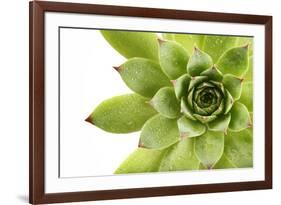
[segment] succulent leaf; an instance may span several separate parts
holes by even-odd
[[[184,116],[182,116],[177,122],[180,133],[181,138],[192,137],[194,137],[202,135],[206,130],[206,129],[205,125],[201,124],[200,122],[189,119]]]
[[[239,100],[239,102],[243,103],[248,109],[249,112],[253,112],[253,83],[251,82],[244,82],[242,88],[242,92],[241,96]]]
[[[150,103],[154,109],[158,111],[159,113],[168,118],[177,118],[180,114],[180,101],[176,98],[174,89],[171,87],[163,87],[165,88],[161,88],[155,95],[150,102]]]
[[[211,114],[214,115],[218,115],[222,114],[225,108],[225,99],[222,99],[220,104],[217,109],[218,110],[216,110]]]
[[[171,41],[167,41],[159,40],[159,59],[160,65],[164,73],[171,79],[175,79],[186,73],[186,67],[189,57],[187,53],[183,47],[179,44],[175,42]]]
[[[128,87],[135,92],[145,97],[153,97],[157,91],[161,88],[165,86],[172,86],[171,82],[170,81],[167,77],[162,71],[159,65],[153,61],[147,59],[141,58],[132,58],[126,62],[116,69],[117,70]]]
[[[200,50],[196,47],[194,47],[194,50],[188,62],[187,67],[187,72],[192,76],[198,76],[205,70],[211,67],[213,64],[212,58],[206,53]]]
[[[202,164],[206,167],[210,169],[211,168],[218,162],[221,157],[223,153],[224,147],[224,136],[223,132],[217,132],[209,131],[209,130],[202,135],[202,136],[194,138],[195,140],[195,152],[198,158]]]
[[[200,75],[202,76],[206,76],[210,79],[209,80],[217,81],[218,82],[222,81],[223,77],[222,73],[215,67],[217,66],[211,66],[213,67],[209,68],[201,73]]]
[[[102,34],[115,50],[128,59],[125,63],[118,67],[114,67],[118,72],[128,87],[137,94],[124,95],[111,98],[101,103],[86,120],[87,121],[106,131],[116,133],[128,133],[140,130],[139,148],[134,151],[120,166],[115,172],[116,174],[207,169],[220,169],[246,167],[253,167],[252,151],[253,147],[252,120],[253,102],[253,37],[242,37],[188,34],[161,33],[164,40],[157,39],[157,33],[101,30]]]
[[[227,158],[225,154],[223,154],[220,160],[217,162],[213,168],[216,169],[223,169],[232,168],[236,168],[236,166]]]
[[[229,161],[237,167],[241,168],[246,167],[252,167],[253,165],[253,145],[252,130],[253,129],[249,128],[247,129],[243,129],[245,130],[239,132],[235,132],[229,131],[226,137],[225,138],[225,150],[224,152]]]
[[[172,146],[172,148],[168,150],[165,154],[163,158],[160,166],[159,171],[172,171],[191,170],[197,170],[199,167],[199,161],[195,155],[194,150],[194,139],[190,138],[186,138]]]
[[[189,89],[188,89],[189,91],[195,87],[197,85],[207,80],[209,78],[206,76],[198,76],[194,77],[191,77],[191,79],[189,85]]]
[[[138,173],[155,172],[157,172],[158,171],[161,160],[165,154],[166,150],[154,150],[142,148],[137,148],[134,152],[130,154],[128,158],[122,162],[120,166],[116,169],[115,174]]]
[[[192,110],[189,106],[186,99],[182,98],[181,101],[181,110],[186,117],[192,120],[196,120],[197,119],[193,116],[193,112]]]
[[[143,32],[121,31],[105,30],[101,30],[102,35],[113,48],[126,58],[140,57],[147,58],[153,60],[158,61],[158,48],[157,35],[154,33]]]
[[[190,81],[190,76],[188,74],[184,74],[186,75],[183,75],[177,79],[173,81],[174,89],[175,89],[175,93],[177,98],[180,99],[184,96],[187,96],[188,92],[188,89]]]
[[[201,162],[199,165],[199,170],[207,170],[209,168],[205,167]]]
[[[225,104],[224,108],[225,106],[224,114],[227,114],[231,109],[234,103],[234,100],[232,96],[231,95],[228,90],[225,90]]]
[[[253,57],[251,57],[253,56],[249,57],[249,62],[248,69],[246,73],[243,78],[244,78],[245,81],[252,81],[253,79]]]
[[[218,90],[219,89],[224,95],[225,93],[224,85],[221,83],[223,82],[221,82],[210,80],[211,83],[217,86]]]
[[[151,117],[157,113],[151,106],[146,103],[148,99],[143,97],[136,94],[128,94],[114,97],[104,101],[99,105],[95,109],[92,113],[87,119],[87,121],[104,130],[109,132],[116,133],[127,133],[134,132],[140,130],[145,122]]]
[[[180,140],[180,136],[179,131],[177,125],[177,120],[175,119],[169,119],[159,114],[158,114],[147,121],[144,125],[141,131],[141,133],[139,145],[141,147],[153,149],[162,149],[170,146]]]
[[[190,108],[194,109],[193,101],[194,95],[194,88],[192,88],[189,92],[187,98],[187,102]]]
[[[225,36],[207,35],[206,35],[203,47],[203,51],[207,53],[210,55],[214,63],[216,63],[220,56],[226,51],[235,46],[237,39],[237,37]]]
[[[244,75],[247,71],[248,67],[248,45],[245,46],[233,48],[224,53],[219,59],[217,63],[218,69],[224,74],[232,74],[239,77]]]
[[[163,40],[164,39],[174,41],[175,40],[174,35],[175,34],[169,33],[162,33]]]
[[[200,48],[202,47],[204,40],[205,36],[203,35],[185,34],[173,34],[173,40],[174,40],[179,43],[185,48],[189,55],[191,55],[193,51],[194,47],[194,46],[198,46]],[[167,38],[165,39],[172,40],[171,36],[170,39]]]
[[[194,117],[202,123],[207,123],[212,121],[216,119],[217,117],[218,116],[214,115],[205,116],[197,114],[193,114]]]
[[[221,115],[216,119],[213,121],[209,123],[208,124],[208,129],[212,131],[218,131],[226,133],[229,124],[231,119],[231,115],[229,114],[225,115]]]
[[[206,110],[202,108],[195,102],[193,102],[193,106],[194,112],[200,115],[208,115],[209,114]]]
[[[224,86],[230,93],[232,97],[236,100],[240,98],[242,89],[242,85],[243,79],[241,79],[235,76],[230,74],[227,74],[223,76],[223,81]]]
[[[249,46],[249,56],[252,56],[253,54],[253,37],[240,37],[237,39],[237,43],[236,46],[243,46],[248,44]]]
[[[229,126],[230,130],[238,132],[242,130],[252,126],[251,118],[247,108],[244,104],[237,102],[235,102],[231,110],[231,120]]]

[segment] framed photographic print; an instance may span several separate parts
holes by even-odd
[[[173,195],[261,189],[270,189],[272,185],[272,16],[266,16],[161,9],[34,1],[30,5],[30,202],[34,204]]]

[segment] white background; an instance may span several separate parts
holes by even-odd
[[[1,6],[1,25],[0,40],[1,96],[0,106],[1,120],[1,143],[0,147],[1,165],[0,177],[1,187],[1,196],[0,200],[1,204],[23,204],[27,203],[28,185],[28,2],[24,0],[6,1]],[[280,27],[281,21],[280,7],[277,0],[260,1],[242,0],[231,1],[225,0],[201,0],[187,1],[178,0],[168,1],[114,0],[109,0],[105,1],[87,1],[92,3],[111,4],[138,6],[201,10],[228,12],[249,13],[274,15],[274,56],[273,64],[274,66],[274,87],[281,86],[277,79],[281,74],[278,68],[281,68],[281,62],[277,55],[280,55],[281,49],[275,45],[281,45],[281,40],[276,38],[276,36],[281,36],[281,31]],[[262,204],[266,201],[268,203],[276,204],[280,197],[281,185],[280,176],[281,168],[279,156],[281,156],[279,132],[274,129],[274,190],[228,193],[170,197],[166,197],[110,201],[96,202],[95,204],[158,204],[169,204],[173,203],[182,204],[226,204],[251,203]],[[280,113],[280,108],[274,107],[274,124],[278,125],[278,113]],[[281,104],[277,91],[274,95],[275,104]]]
[[[60,167],[61,177],[97,176],[104,175],[112,175],[115,170],[128,155],[135,150],[138,144],[139,132],[127,134],[115,134],[106,132],[87,122],[85,120],[93,110],[96,107],[103,101],[117,95],[132,93],[122,80],[119,74],[112,66],[119,66],[126,60],[113,49],[109,45],[98,30],[60,28],[60,35],[61,52],[60,83],[61,97],[60,105],[61,121],[60,138],[61,144],[60,149],[61,163]],[[55,86],[55,90],[50,88],[51,97],[56,89],[57,83],[51,82]],[[58,68],[51,65],[50,68],[55,71]],[[56,77],[57,72],[52,72]],[[53,47],[51,47],[52,53],[54,53]],[[49,79],[54,79],[53,75]],[[55,100],[57,95],[52,99]]]

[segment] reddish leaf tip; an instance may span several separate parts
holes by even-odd
[[[166,43],[166,41],[160,38],[157,38],[157,40],[159,44],[160,45],[164,43],[165,41]]]
[[[85,120],[86,122],[90,122],[88,123],[94,124],[92,120],[92,118],[90,114]]]
[[[181,132],[180,135],[180,139],[183,140],[187,138],[188,138],[188,134],[183,132]]]
[[[200,50],[195,44],[194,48],[194,52],[199,52]]]
[[[151,101],[145,101],[152,107],[154,107],[153,100],[149,100]]]
[[[241,47],[245,49],[248,50],[249,48],[249,43],[246,44]]]
[[[217,65],[214,64],[212,67],[213,70],[217,70]]]
[[[174,87],[177,81],[176,80],[172,80],[170,81],[173,85]]]
[[[212,169],[212,165],[207,165],[207,169],[210,170]]]
[[[252,122],[248,122],[247,127],[247,128],[251,128],[253,126]]]
[[[141,148],[145,148],[144,144],[141,142],[141,139],[138,144],[138,147]]]
[[[227,134],[227,129],[226,129],[223,131],[226,136]]]
[[[120,71],[121,67],[122,66],[113,66],[113,67],[118,73]]]

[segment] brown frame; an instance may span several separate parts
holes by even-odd
[[[266,189],[272,188],[272,16],[251,15],[193,11],[129,7],[111,6],[86,4],[34,1],[29,4],[30,14],[30,34],[29,38],[30,46],[30,71],[29,75],[30,79],[30,106],[30,143],[29,158],[30,162],[29,169],[29,201],[33,204],[98,200],[157,196],[190,194],[247,190]],[[255,24],[265,25],[265,126],[265,181],[260,181],[225,183],[216,184],[194,185],[159,187],[97,191],[46,194],[44,191],[44,100],[45,97],[44,92],[44,12],[48,11],[55,12],[82,13],[89,14],[98,14],[118,16],[145,17],[158,18],[208,21],[219,22],[225,22]]]

